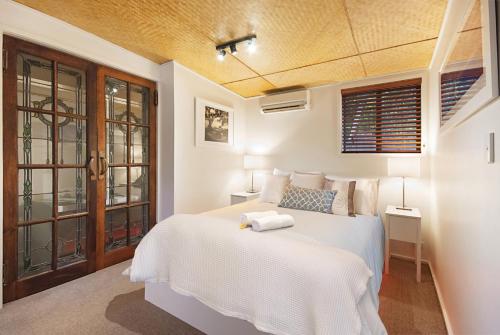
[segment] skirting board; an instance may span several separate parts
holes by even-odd
[[[153,304],[208,335],[266,335],[267,333],[258,331],[252,324],[244,320],[223,315],[202,303],[193,297],[181,295],[171,289],[168,283],[145,283],[145,299]]]
[[[435,286],[438,298],[442,312],[444,318],[445,324],[448,334],[449,335],[454,335],[453,329],[452,329],[448,314],[442,297],[442,291],[441,291],[439,283],[436,278],[432,263],[428,261],[425,262],[429,265],[429,266],[431,273]]]
[[[437,281],[432,263],[428,260],[423,259],[422,262],[428,265],[430,269],[431,274],[435,287],[440,306],[443,316],[448,335],[454,335],[448,315],[446,308],[444,304],[440,287],[439,282]],[[392,253],[391,252],[391,257],[397,258],[405,260],[408,260],[416,262],[416,259],[413,257]]]

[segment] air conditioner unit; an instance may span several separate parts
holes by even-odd
[[[292,91],[264,96],[265,97],[260,98],[260,106],[262,114],[268,114],[284,112],[300,111],[304,111],[309,110],[310,99],[310,95],[309,90],[299,90],[297,91]]]

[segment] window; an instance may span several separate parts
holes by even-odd
[[[421,78],[414,79],[376,85],[346,89],[342,90],[342,153],[421,153]]]
[[[476,81],[480,78],[483,73],[483,67],[476,68],[452,72],[441,74],[441,127],[464,105],[473,97],[477,90],[472,90],[471,88]]]

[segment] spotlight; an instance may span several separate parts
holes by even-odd
[[[236,44],[231,44],[230,47],[230,51],[232,55],[236,55],[237,53]]]
[[[223,61],[226,54],[226,51],[222,49],[219,49],[217,52],[217,58],[219,61]]]
[[[247,48],[249,52],[249,53],[253,53],[255,52],[257,47],[256,44],[256,38],[254,37],[249,40],[248,41],[248,48]]]
[[[253,53],[256,49],[256,34],[251,34],[253,35],[248,35],[243,37],[231,40],[215,46],[217,54],[217,57],[221,62],[226,54],[226,51],[228,48],[232,55],[237,55],[237,45],[240,43],[246,42],[248,49],[248,53]]]

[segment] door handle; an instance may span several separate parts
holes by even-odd
[[[105,178],[105,175],[108,168],[108,164],[104,151],[100,151],[99,154],[99,180],[101,180]]]
[[[95,156],[96,156],[96,152],[95,151],[91,151],[91,155],[88,162],[87,167],[89,170],[90,176],[90,180],[96,180],[97,176],[97,164]]]

